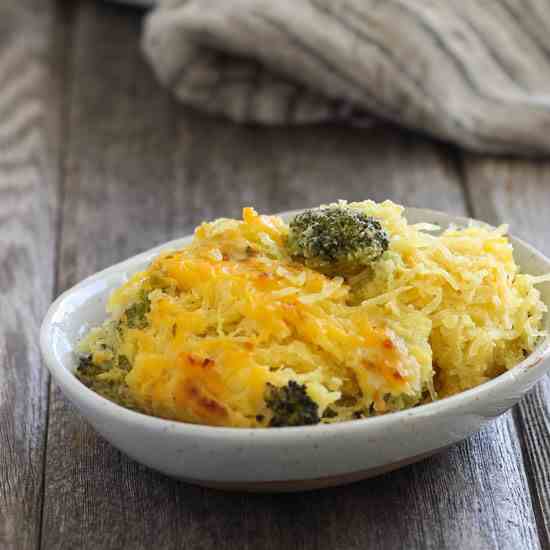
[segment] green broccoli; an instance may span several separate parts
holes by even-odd
[[[83,354],[78,357],[77,374],[81,374],[84,376],[95,376],[100,373],[105,371],[95,364],[94,365],[91,354]]]
[[[111,401],[129,409],[138,410],[137,406],[133,398],[130,396],[128,388],[124,381],[117,382],[99,379],[98,376],[109,371],[112,367],[112,364],[108,364],[102,367],[94,364],[90,354],[86,354],[78,357],[78,365],[75,374],[79,381],[89,388],[103,397]],[[125,362],[119,358],[119,364]]]
[[[350,275],[360,271],[373,262],[380,258],[389,247],[389,238],[379,221],[367,215],[360,210],[346,205],[339,204],[304,211],[293,219],[289,225],[289,234],[286,245],[293,259],[303,262],[307,266],[328,275]]]
[[[140,298],[140,300],[131,305],[125,312],[128,327],[132,328],[141,329],[148,327],[148,321],[145,315],[150,312],[150,302],[146,294],[143,294]]]
[[[294,381],[289,381],[287,385],[282,387],[277,387],[271,384],[267,385],[265,400],[267,407],[271,410],[273,415],[270,422],[270,427],[296,426],[316,424],[320,422],[318,411],[318,405],[307,394],[305,385],[301,385]]]

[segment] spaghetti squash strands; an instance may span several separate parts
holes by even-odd
[[[335,422],[398,410],[470,388],[514,366],[534,348],[539,337],[544,306],[534,285],[549,279],[519,273],[504,227],[493,229],[486,227],[451,228],[437,235],[432,224],[408,225],[401,207],[388,201],[380,204],[369,201],[346,205],[378,220],[389,236],[389,247],[380,258],[354,276],[326,276],[293,260],[285,247],[289,226],[276,216],[260,216],[251,208],[244,208],[242,220],[221,219],[198,226],[192,243],[183,249],[160,254],[145,271],[136,274],[112,294],[108,304],[109,321],[89,333],[79,346],[82,359],[80,371],[94,390],[145,413],[188,422],[221,426],[254,427],[268,426],[273,412],[266,406],[266,389],[294,382],[304,387],[308,397],[316,403],[321,422]]]

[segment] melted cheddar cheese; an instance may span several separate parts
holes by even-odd
[[[133,275],[109,300],[110,319],[103,327],[93,330],[80,346],[80,352],[91,354],[93,363],[104,367],[103,376],[124,384],[136,408],[149,414],[189,422],[220,426],[268,426],[270,415],[264,399],[267,384],[280,387],[292,380],[304,385],[310,398],[318,404],[320,416],[330,407],[332,422],[409,407],[437,396],[436,389],[445,395],[476,385],[510,367],[535,346],[544,307],[528,276],[518,274],[510,245],[502,230],[473,227],[463,230],[451,229],[438,236],[430,235],[431,227],[408,225],[399,206],[389,202],[378,204],[369,201],[355,204],[379,219],[390,236],[390,248],[378,263],[348,280],[327,277],[292,260],[284,249],[289,227],[278,217],[258,215],[251,207],[243,210],[243,220],[221,219],[198,226],[191,244],[180,250],[162,253],[145,271]]]

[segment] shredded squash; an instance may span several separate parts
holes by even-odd
[[[520,273],[504,226],[497,229],[485,227],[450,228],[438,235],[429,224],[408,225],[402,207],[388,201],[380,204],[369,201],[350,205],[379,220],[389,237],[389,247],[380,259],[350,278],[328,277],[291,259],[285,246],[289,226],[276,216],[260,216],[251,208],[244,208],[242,220],[220,219],[197,227],[192,244],[180,250],[163,253],[144,271],[136,274],[112,295],[108,304],[109,321],[89,333],[78,348],[94,368],[92,387],[112,399],[113,391],[127,405],[145,413],[188,422],[221,426],[268,427],[271,413],[265,402],[266,385],[280,387],[293,381],[305,386],[308,395],[318,406],[322,422],[334,422],[398,410],[469,389],[513,367],[532,351],[542,334],[541,327],[545,307],[535,286],[536,278]]]

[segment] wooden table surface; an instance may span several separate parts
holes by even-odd
[[[266,212],[310,206],[336,199],[384,199],[471,215],[495,224],[509,222],[512,232],[550,253],[550,162],[491,158],[463,153],[449,146],[391,128],[355,130],[333,126],[284,129],[244,127],[207,117],[178,105],[155,81],[138,48],[142,13],[96,1],[4,0],[0,3],[0,549],[277,549],[281,548],[380,549],[550,549],[550,385],[546,379],[518,406],[473,437],[428,460],[378,478],[342,488],[292,495],[225,494],[176,482],[130,460],[95,434],[49,379],[39,356],[37,330],[51,299],[87,275],[159,243],[188,233],[203,218],[238,215],[245,204]]]

